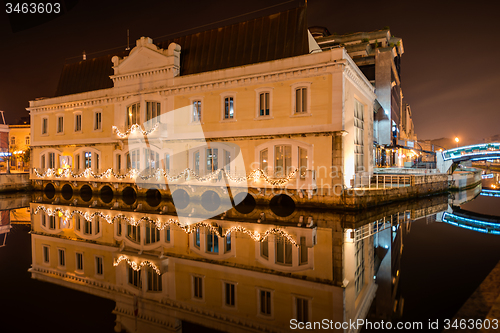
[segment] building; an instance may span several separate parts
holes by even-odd
[[[30,143],[31,145],[30,126],[29,121],[25,124],[9,125],[9,152],[11,153],[10,162],[10,171],[29,171],[30,167]]]
[[[311,30],[322,51],[338,47],[344,47],[353,60],[367,78],[374,86],[377,99],[374,110],[374,119],[375,165],[380,166],[403,166],[415,145],[416,137],[411,116],[411,110],[408,104],[404,102],[401,84],[401,58],[404,53],[403,42],[401,38],[392,36],[389,28],[370,32],[361,32],[343,35],[330,34],[326,28],[314,27]]]
[[[296,199],[303,196],[327,195],[335,188],[349,187],[356,172],[371,174],[373,169],[373,128],[374,88],[343,47],[321,51],[307,28],[305,6],[261,18],[170,40],[157,42],[145,37],[139,39],[133,50],[65,65],[55,97],[31,101],[29,108],[32,132],[32,180],[37,188],[44,188],[50,184],[58,191],[67,184],[77,191],[92,181],[94,192],[99,192],[108,182],[117,184],[112,189],[116,194],[131,185],[135,192],[141,192],[132,177],[101,176],[109,168],[117,175],[123,175],[133,169],[151,175],[159,168],[173,178],[188,168],[196,175],[186,181],[204,176],[223,168],[230,177],[247,177],[249,188],[268,189],[287,187]],[[205,141],[191,138],[200,127]],[[174,123],[168,120],[176,109],[185,115],[176,117]],[[233,163],[235,156],[242,156],[244,168]],[[141,137],[149,146],[133,146]],[[233,149],[221,148],[220,144],[237,144]],[[263,197],[271,199],[269,191]]]
[[[1,115],[0,130],[0,172],[7,172],[8,168],[9,154],[9,128],[7,124],[5,122],[3,111],[0,111]]]

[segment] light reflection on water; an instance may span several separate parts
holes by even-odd
[[[5,274],[0,275],[0,282],[4,289],[2,310],[10,319],[5,327],[61,332],[71,327],[71,332],[110,332],[114,329],[149,332],[154,328],[188,331],[213,330],[232,331],[236,328],[248,331],[264,330],[277,331],[288,330],[290,318],[318,321],[327,318],[338,321],[366,312],[371,320],[421,320],[452,317],[500,258],[500,236],[488,235],[439,222],[440,212],[454,210],[447,204],[467,201],[477,196],[477,189],[461,195],[431,197],[358,212],[333,212],[297,208],[286,216],[277,215],[267,207],[233,210],[206,225],[184,227],[171,224],[159,231],[143,219],[140,229],[128,223],[146,217],[153,221],[176,219],[157,208],[171,205],[164,201],[155,204],[139,199],[133,204],[119,198],[103,201],[96,197],[89,199],[55,197],[49,199],[40,192],[27,199],[18,199],[17,207],[24,207],[29,199],[31,212],[43,207],[37,214],[28,215],[32,225],[18,224],[14,220],[26,219],[26,207],[2,215],[3,235],[0,239],[6,245],[0,248],[0,266]],[[459,206],[469,211],[500,215],[498,198],[480,197]],[[136,274],[124,261],[116,266],[112,265],[123,254],[129,260],[147,265]],[[66,210],[80,217],[64,221]],[[0,201],[14,207],[11,196]],[[60,208],[53,218],[45,212]],[[156,276],[152,267],[159,269],[161,276]],[[48,263],[45,259],[44,247],[48,249]],[[493,212],[482,208],[496,206]],[[267,235],[266,243],[258,240]],[[109,224],[105,218],[116,218]],[[93,213],[92,222],[85,220]],[[62,263],[60,250],[65,251]]]

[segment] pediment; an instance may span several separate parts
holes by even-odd
[[[114,71],[115,76],[146,72],[172,66],[178,66],[180,54],[180,48],[177,44],[171,45],[166,50],[158,48],[157,46],[153,44],[151,39],[146,37],[142,37],[137,41],[137,45],[130,51],[129,56],[123,58],[113,57]]]

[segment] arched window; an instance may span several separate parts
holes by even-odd
[[[74,171],[82,171],[88,168],[92,169],[94,172],[98,172],[102,167],[101,155],[100,151],[94,148],[84,147],[86,148],[81,148],[77,150],[73,153],[74,167]]]
[[[300,177],[304,178],[308,169],[310,169],[309,161],[312,160],[313,147],[309,144],[290,139],[286,139],[282,140],[274,140],[258,146],[256,150],[256,160],[260,162],[259,167],[269,175],[274,175],[274,177],[287,177],[294,169],[299,169]]]

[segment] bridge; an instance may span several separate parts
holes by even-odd
[[[486,144],[481,144],[459,147],[436,153],[436,161],[437,169],[441,172],[447,172],[454,163],[456,164],[461,162],[471,160],[469,161],[489,160],[500,159],[500,143],[484,143]]]

